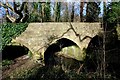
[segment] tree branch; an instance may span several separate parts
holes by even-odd
[[[0,6],[1,6],[5,8],[6,10],[8,8],[12,10],[13,11],[14,11],[13,7],[6,2],[6,4],[3,4],[1,1]]]
[[[6,17],[9,21],[13,23],[13,21],[14,23],[16,19],[15,18],[8,15]]]

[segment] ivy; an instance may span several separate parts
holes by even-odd
[[[13,23],[15,24],[11,23],[4,23],[6,24],[2,24],[1,27],[2,37],[1,42],[2,40],[2,51],[6,45],[10,43],[12,39],[20,35],[27,27],[28,26],[27,23]]]

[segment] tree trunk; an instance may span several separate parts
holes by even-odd
[[[80,6],[80,22],[83,22],[83,10],[84,4],[83,0],[82,0]]]
[[[68,8],[68,3],[66,2],[65,4],[66,8],[65,6],[64,17],[64,21],[67,22],[69,21],[69,17]]]
[[[72,7],[71,18],[71,22],[75,21],[74,20],[74,4],[75,2],[72,3]]]
[[[42,21],[40,22],[44,22],[45,14],[45,2],[42,2],[42,6],[41,4],[42,8],[41,14],[42,16]]]
[[[54,20],[55,22],[59,22],[60,20],[60,12],[61,6],[61,2],[56,2],[55,5],[55,9],[54,16]]]
[[[25,22],[28,18],[27,4],[27,2],[23,2],[21,5],[21,6],[16,4],[14,0],[13,5],[15,6],[12,7],[8,2],[8,0],[6,0],[6,4],[4,4],[0,3],[0,5],[4,7],[6,10],[6,18],[8,22],[17,23],[21,22]],[[17,14],[18,16],[18,18],[15,18],[10,15],[9,10],[9,9],[13,12]],[[26,12],[25,13],[25,15],[24,17],[22,11]],[[19,9],[18,10],[18,8],[19,8]]]

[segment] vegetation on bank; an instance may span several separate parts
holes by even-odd
[[[27,29],[28,23],[5,23],[1,25],[2,37],[2,49],[3,51],[4,47],[10,43],[12,39],[13,39],[18,36],[24,31],[25,31],[26,27]]]
[[[1,41],[1,47],[0,51],[1,49],[3,53],[4,48],[9,44],[10,44],[12,39],[16,38],[18,36],[23,32],[25,32],[23,31],[27,28],[28,24],[29,23],[3,23],[5,24],[1,24],[1,30],[2,34]],[[14,62],[15,61],[6,59],[2,61],[2,67],[3,65],[5,69],[6,66],[6,68],[10,65],[14,63]],[[10,55],[18,55],[13,53],[8,52],[7,54]],[[7,55],[5,54],[3,54],[2,52],[2,56],[5,55]]]

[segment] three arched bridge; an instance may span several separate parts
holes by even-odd
[[[24,32],[19,36],[12,40],[13,43],[17,43],[17,44],[26,46],[32,53],[35,58],[38,59],[36,58],[40,57],[44,57],[44,53],[49,46],[59,40],[66,39],[73,42],[82,50],[85,48],[87,48],[89,43],[94,36],[99,35],[99,33],[102,33],[103,29],[101,27],[101,23],[76,23],[78,22],[74,23],[65,22],[59,23],[54,23],[48,22],[50,23],[30,23]],[[35,56],[39,56],[37,57]]]

